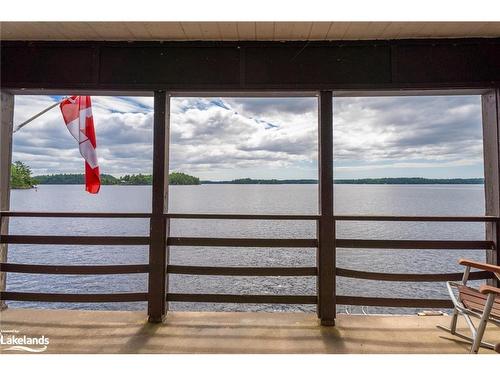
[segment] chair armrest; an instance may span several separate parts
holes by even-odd
[[[458,263],[461,265],[466,266],[470,266],[470,267],[487,271],[494,273],[500,273],[500,266],[498,266],[490,264],[478,262],[467,259],[460,259]]]
[[[482,285],[479,289],[479,291],[483,294],[488,294],[492,293],[497,294],[500,296],[500,288],[497,288],[493,286],[487,285]]]

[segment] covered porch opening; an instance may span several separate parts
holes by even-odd
[[[451,308],[449,299],[382,298],[339,294],[336,290],[336,277],[409,282],[460,280],[461,274],[413,274],[362,272],[337,268],[336,253],[337,248],[444,249],[474,249],[486,252],[488,263],[499,264],[500,206],[500,93],[496,63],[498,55],[498,41],[425,41],[312,43],[306,48],[297,43],[170,43],[165,44],[88,42],[7,42],[2,47],[0,154],[1,273],[0,298],[4,308],[7,301],[84,302],[92,303],[138,301],[147,301],[147,315],[149,323],[169,323],[168,314],[175,318],[180,313],[168,312],[168,302],[204,302],[308,304],[316,306],[316,316],[321,326],[332,326],[341,321],[335,312],[338,305],[432,308]],[[436,93],[482,95],[485,196],[485,216],[469,217],[336,215],[334,210],[333,167],[333,98],[338,95],[366,96],[375,95],[431,95]],[[177,214],[168,211],[169,103],[175,95],[291,96],[296,95],[316,96],[318,101],[318,164],[319,210],[317,215]],[[150,95],[154,97],[152,213],[10,212],[10,171],[12,148],[14,94]],[[198,267],[169,264],[169,246],[291,247],[316,249],[316,267],[299,268],[281,267]],[[149,246],[148,264],[92,266],[72,266],[15,264],[7,262],[7,244],[49,245],[54,244]],[[169,293],[167,274],[202,275],[296,276],[305,275],[317,277],[316,295],[250,295]],[[5,281],[7,272],[54,274],[119,274],[142,273],[148,276],[148,291],[106,294],[58,294],[9,291]],[[485,222],[486,239],[477,241],[439,240],[388,240],[340,238],[335,234],[338,221],[441,222]],[[316,223],[316,238],[219,238],[171,237],[169,231],[170,221],[178,219],[209,220],[302,220]],[[57,236],[11,235],[8,230],[9,217],[55,217],[146,218],[150,223],[148,236]],[[6,320],[31,325],[23,313],[8,309],[2,312]],[[58,75],[67,63],[75,67],[76,75]],[[470,279],[492,279],[485,273],[474,273]],[[151,332],[164,325],[143,325],[141,329]],[[91,325],[102,317],[86,315]],[[462,61],[477,63],[477,70]],[[47,319],[45,323],[47,327],[54,323]],[[118,314],[107,317],[119,320]],[[443,71],[443,62],[450,62]]]
[[[333,100],[334,96],[372,96],[403,94],[395,91],[348,92],[344,91],[292,92],[273,92],[272,97],[316,97],[318,102],[318,155],[319,196],[318,215],[215,214],[181,214],[168,212],[168,194],[170,99],[176,97],[269,97],[269,93],[257,92],[192,92],[159,90],[154,92],[153,184],[151,213],[9,212],[9,173],[3,173],[2,216],[2,300],[20,300],[58,302],[94,302],[147,301],[149,322],[163,322],[168,309],[168,302],[196,302],[312,304],[317,306],[317,313],[322,325],[334,325],[338,305],[438,308],[450,308],[452,303],[446,299],[425,299],[364,297],[353,295],[338,295],[335,290],[337,276],[367,280],[417,282],[459,280],[462,274],[397,274],[356,271],[336,268],[336,248],[449,249],[475,249],[486,252],[488,261],[492,263],[498,262],[497,237],[499,201],[498,184],[498,92],[494,90],[460,90],[404,92],[404,96],[447,94],[482,94],[486,217],[430,217],[343,215],[336,215],[333,202]],[[149,246],[149,264],[92,266],[51,266],[8,263],[6,257],[8,243],[40,244],[127,245],[140,244]],[[169,263],[169,246],[289,247],[316,248],[316,267],[222,267],[182,266]],[[58,294],[9,292],[5,284],[6,272],[73,274],[113,274],[144,273],[148,275],[148,292],[112,294]],[[317,281],[317,295],[249,295],[168,293],[168,274],[240,276],[315,276]],[[335,227],[339,221],[356,221],[429,222],[438,224],[444,222],[482,222],[486,224],[486,237],[484,241],[375,240],[336,238]],[[8,235],[8,217],[79,217],[146,218],[150,220],[150,232],[148,237],[117,237],[92,236],[86,237]],[[311,221],[316,224],[317,238],[254,238],[221,238],[175,237],[169,235],[169,221],[177,219],[214,220],[290,220]],[[14,101],[12,94],[2,91],[2,172],[10,169]],[[471,279],[489,279],[490,275],[483,271],[471,274]]]

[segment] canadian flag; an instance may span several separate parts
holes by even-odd
[[[86,191],[92,194],[98,193],[100,189],[100,177],[96,149],[96,140],[92,113],[91,100],[90,96],[71,96],[61,102],[60,107],[64,120],[69,131],[74,138],[78,141],[80,153],[85,160],[85,179]]]

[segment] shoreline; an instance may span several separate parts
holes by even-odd
[[[378,186],[434,186],[461,186],[465,185],[478,186],[484,186],[484,183],[448,183],[442,182],[444,183],[334,183],[334,185],[355,185]],[[223,183],[180,184],[173,184],[168,186],[198,186],[221,185],[231,185],[254,186],[268,186],[291,185],[318,185],[318,183],[265,183],[243,184],[237,183],[225,182]],[[30,187],[11,187],[11,190],[26,190],[35,189],[41,186],[83,186],[86,184],[80,184],[62,183],[60,184],[40,184]],[[122,187],[141,186],[153,186],[150,184],[101,184],[101,186],[118,186]]]

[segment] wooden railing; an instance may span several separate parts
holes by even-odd
[[[499,251],[493,241],[423,240],[379,240],[336,238],[333,252],[336,248],[405,249],[482,250]],[[166,239],[167,246],[246,247],[283,248],[318,248],[320,241],[316,238],[231,238],[170,237]],[[0,272],[43,274],[70,274],[74,275],[151,273],[153,269],[150,258],[149,264],[111,265],[49,265],[0,263]],[[108,236],[0,235],[0,243],[12,244],[55,245],[121,245],[126,246],[151,244],[151,236]],[[318,267],[220,267],[190,266],[167,264],[163,270],[168,274],[237,276],[318,276]],[[0,291],[0,300],[59,302],[117,302],[150,301],[159,297],[151,292],[92,294],[68,294]],[[279,304],[318,304],[318,295],[245,295],[223,294],[188,294],[167,292],[162,298],[170,302],[262,303]],[[461,279],[462,273],[438,273],[426,274],[384,273],[354,270],[331,266],[336,270],[332,282],[335,283],[335,277],[343,277],[367,280],[411,282],[436,282]],[[401,307],[452,307],[451,302],[446,299],[421,299],[368,297],[336,295],[334,305],[351,305]],[[449,222],[477,222],[490,223],[499,229],[500,219],[496,217],[402,216],[376,216],[338,215],[333,217],[334,227],[338,221]],[[321,215],[256,215],[224,214],[181,214],[169,213],[163,215],[167,219],[228,220],[286,220],[315,221],[317,226]],[[51,212],[0,212],[0,224],[3,217],[88,218],[142,218],[151,220],[153,214],[143,213],[73,213]],[[492,278],[489,272],[472,272],[469,278],[475,280]]]

